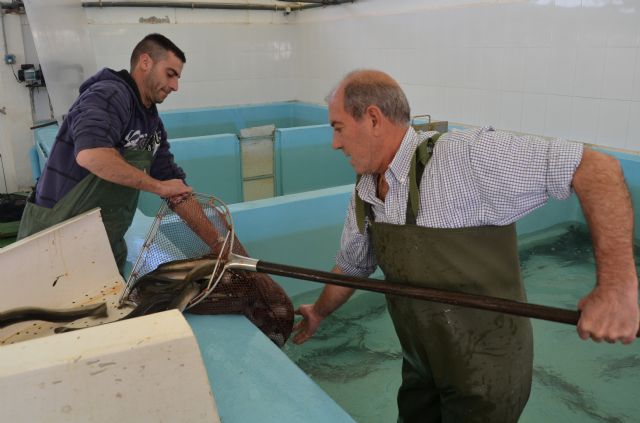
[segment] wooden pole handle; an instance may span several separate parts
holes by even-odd
[[[519,316],[574,325],[578,323],[580,316],[580,312],[576,310],[570,310],[500,298],[411,285],[404,283],[352,276],[268,262],[258,260],[255,267],[258,272],[295,278],[316,282],[323,283],[405,297],[504,313]],[[640,338],[640,329],[635,336]]]

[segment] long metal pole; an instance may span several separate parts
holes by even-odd
[[[340,286],[429,301],[497,312],[555,322],[576,325],[580,317],[580,311],[527,303],[501,298],[417,286],[399,282],[351,276],[268,262],[231,254],[225,268],[239,269],[259,272]],[[640,337],[640,329],[635,336]]]

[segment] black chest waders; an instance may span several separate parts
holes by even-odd
[[[529,319],[499,313],[387,295],[388,308],[403,350],[402,383],[398,393],[399,423],[431,422],[517,422],[530,394],[533,353],[532,331]],[[371,206],[364,203],[356,195],[356,213],[362,231],[365,214],[370,219],[369,231],[376,258],[387,279],[416,285],[492,296],[521,301],[526,301],[518,260],[515,225],[500,227],[478,227],[447,229],[421,227],[415,224],[418,203],[417,186],[430,155],[425,142],[418,149],[412,163],[410,178],[411,187],[407,208],[407,221],[405,226],[374,222]]]
[[[51,208],[41,207],[31,201],[27,202],[22,218],[17,238],[21,239],[94,208],[100,207],[102,218],[115,259],[121,274],[123,273],[127,255],[127,247],[124,239],[124,235],[131,224],[135,213],[139,194],[138,190],[109,182],[91,173],[85,177],[59,201]],[[146,172],[150,169],[152,158],[152,152],[144,150],[126,150],[122,157],[131,165]]]

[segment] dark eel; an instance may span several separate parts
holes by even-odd
[[[0,313],[0,328],[24,321],[36,320],[52,322],[68,322],[87,317],[91,317],[95,318],[102,317],[107,317],[107,306],[105,302],[97,304],[66,309],[30,308],[23,308],[15,309]]]
[[[215,289],[197,304],[190,307],[187,311],[194,314],[241,314],[245,316],[272,341],[281,348],[292,332],[294,312],[291,301],[282,288],[267,275],[230,269],[224,273]],[[173,309],[184,312],[189,304],[206,288],[216,263],[213,256],[209,254],[198,258],[171,261],[160,265],[152,271],[138,279],[125,299],[125,303],[134,306],[133,310],[118,320],[123,320]],[[236,239],[233,251],[246,255],[246,251]],[[55,329],[56,334],[76,330],[71,327],[60,327]]]
[[[187,306],[202,290],[204,286],[201,281],[184,278],[193,264],[193,260],[178,261],[189,268],[184,271],[176,271],[172,266],[173,262],[161,265],[156,269],[138,280],[128,298],[128,303],[134,305],[133,310],[123,317],[114,321],[120,321],[177,308],[181,313]],[[54,333],[63,333],[73,331],[81,328],[63,326],[55,329]]]

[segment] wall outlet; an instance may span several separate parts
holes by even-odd
[[[5,54],[4,59],[5,64],[9,65],[17,63],[16,62],[16,56],[13,54]]]

